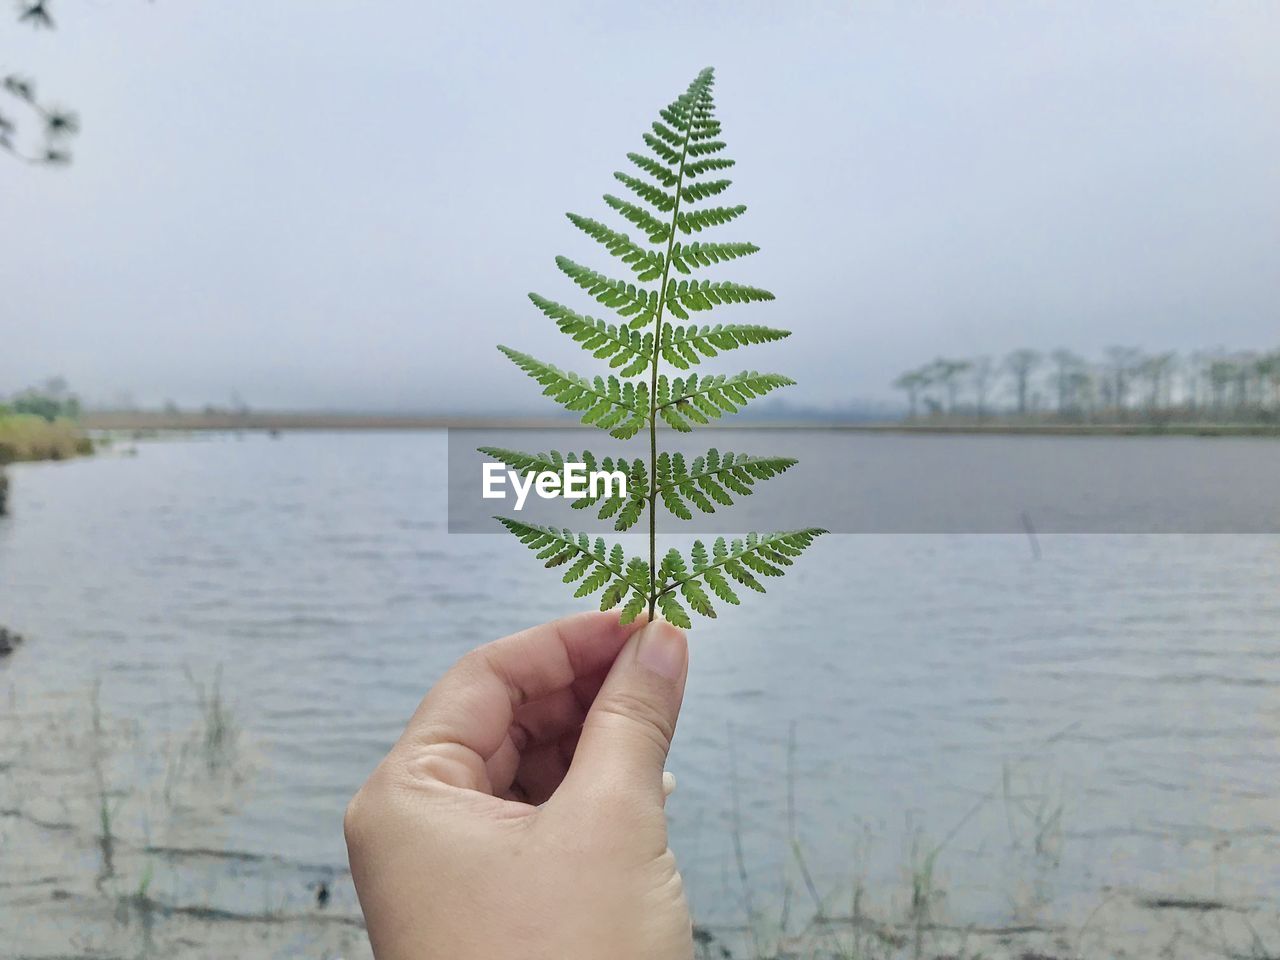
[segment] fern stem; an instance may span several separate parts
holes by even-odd
[[[688,148],[693,128],[695,100],[688,107],[674,193],[675,200],[671,215],[670,230],[660,282],[658,304],[655,317],[653,356],[651,365],[649,431],[650,437],[649,543],[649,571],[650,591],[648,599],[648,619],[653,620],[657,601],[662,592],[658,585],[656,554],[656,507],[658,495],[657,463],[658,376],[663,318],[668,280],[677,229],[683,181]]]

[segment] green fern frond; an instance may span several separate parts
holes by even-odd
[[[661,453],[658,458],[656,489],[660,500],[673,515],[686,520],[692,519],[691,503],[702,512],[710,514],[716,512],[716,504],[726,507],[734,504],[732,495],[749,496],[755,483],[780,475],[798,462],[791,457],[758,457],[727,452],[721,454],[714,447],[704,455],[695,458],[690,465],[680,453]]]
[[[578,264],[566,257],[558,256],[555,262],[563,273],[594,297],[596,301],[615,310],[619,315],[628,318],[631,326],[642,327],[653,322],[658,306],[658,291],[644,290],[624,281],[611,279],[589,268]]]
[[[630,381],[621,382],[615,377],[602,378],[598,376],[589,381],[578,374],[560,370],[552,365],[510,348],[500,345],[498,349],[544,388],[543,392],[570,411],[581,414],[580,420],[586,424],[594,424],[619,439],[629,439],[645,426],[649,415],[649,392],[647,383]]]
[[[710,549],[700,540],[695,542],[691,551],[692,570],[676,550],[672,550],[664,557],[657,582],[659,607],[666,613],[662,600],[679,592],[697,612],[709,617],[716,615],[704,590],[704,585],[725,602],[737,604],[741,601],[729,580],[764,594],[767,590],[757,575],[765,577],[781,576],[817,537],[827,532],[819,527],[800,530],[760,535],[753,533],[729,543],[722,537],[717,538]]]
[[[655,244],[668,241],[671,231],[671,225],[660,221],[645,209],[615,196],[607,194],[603,198],[606,204],[618,212],[626,219],[645,232],[650,242]]]
[[[743,214],[746,210],[745,204],[731,207],[712,207],[678,214],[675,219],[675,227],[682,233],[689,234],[725,224],[730,222]]]
[[[680,196],[685,202],[698,202],[704,199],[720,194],[732,185],[732,181],[725,179],[692,183],[681,188]]]
[[[596,220],[570,213],[566,215],[572,223],[589,236],[601,243],[611,254],[615,255],[635,271],[640,281],[648,281],[657,279],[661,276],[664,264],[662,256],[658,253],[633,241],[627,234],[615,231]]]
[[[696,373],[686,378],[676,377],[670,380],[664,375],[659,376],[656,397],[656,407],[661,418],[675,429],[684,432],[691,431],[692,424],[706,424],[727,414],[737,413],[750,400],[782,387],[793,385],[795,381],[783,375],[746,371],[731,376],[709,375],[700,378]]]
[[[661,213],[667,213],[674,209],[677,202],[677,198],[656,185],[637,177],[620,172],[615,172],[615,178],[643,200],[648,203]]]
[[[663,141],[675,148],[680,147],[684,139],[679,133],[671,129],[661,122],[656,121],[652,123],[651,127],[655,134]]]
[[[588,471],[622,472],[627,479],[625,492],[613,486],[598,485],[595,492],[590,491],[583,497],[572,502],[572,507],[576,509],[598,508],[598,518],[603,519],[614,519],[614,529],[620,532],[629,529],[637,523],[647,504],[650,485],[644,460],[606,457],[597,464],[590,452],[584,452],[583,457]]]
[[[476,449],[482,453],[514,470],[525,473],[546,471],[559,472],[566,462],[574,462],[575,454],[571,452],[567,456],[553,450],[548,453],[526,453],[505,448],[483,446]]]
[[[719,135],[721,131],[721,123],[709,115],[709,111],[704,110],[698,112],[694,119],[690,137],[693,146]]]
[[[716,617],[712,596],[736,605],[735,584],[763,592],[760,578],[780,575],[821,532],[816,528],[731,541],[695,542],[687,560],[677,549],[657,554],[655,513],[659,503],[678,518],[714,512],[753,492],[754,484],[783,473],[797,462],[791,458],[708,452],[687,462],[681,454],[656,450],[660,422],[684,431],[738,411],[747,401],[794,382],[783,375],[754,372],[667,377],[662,364],[684,371],[726,350],[783,339],[789,332],[765,326],[734,324],[673,326],[668,316],[683,319],[721,304],[772,301],[769,291],[735,282],[678,280],[673,276],[752,255],[760,248],[749,242],[678,242],[678,235],[704,232],[734,221],[746,211],[745,205],[692,207],[728,191],[730,180],[706,175],[733,167],[714,114],[713,73],[707,68],[673,101],[663,108],[642,139],[648,152],[630,152],[626,157],[643,176],[620,172],[614,175],[640,202],[605,194],[605,204],[643,234],[643,242],[597,220],[571,213],[570,221],[629,267],[646,287],[609,277],[560,256],[558,267],[598,302],[616,311],[626,323],[609,324],[532,293],[530,298],[568,336],[623,377],[584,378],[505,347],[501,350],[544,388],[543,392],[589,423],[625,440],[648,428],[649,457],[597,459],[591,452],[530,454],[488,446],[481,451],[519,472],[562,472],[568,462],[626,477],[625,494],[619,484],[602,485],[572,503],[575,509],[592,509],[622,532],[648,516],[649,558],[626,558],[622,548],[564,530],[500,518],[506,527],[550,566],[568,565],[564,581],[578,584],[578,596],[600,592],[602,609],[621,605],[624,623],[648,611],[684,628],[691,625],[690,612]]]
[[[725,148],[726,144],[720,141],[706,141],[698,143],[690,143],[687,148],[687,155],[693,157],[705,157],[719,152]]]
[[[696,241],[686,245],[678,242],[673,245],[671,251],[671,265],[681,273],[690,274],[694,268],[702,267],[743,257],[758,252],[759,247],[753,244],[740,242],[722,243],[701,243]]]
[[[598,359],[607,359],[620,376],[634,376],[647,368],[651,361],[653,348],[653,333],[642,334],[635,330],[615,325],[593,317],[581,315],[560,304],[530,292],[529,298],[545,314],[556,321],[558,327]]]
[[[775,299],[773,294],[765,290],[727,281],[715,282],[705,281],[670,280],[666,289],[666,306],[673,314],[681,319],[688,319],[688,311],[700,311],[711,310],[716,305],[732,303],[765,302]]]
[[[731,168],[736,162],[726,158],[709,157],[701,160],[686,163],[684,170],[687,178],[695,178],[707,172]]]
[[[597,485],[597,491],[571,501],[573,509],[598,508],[599,519],[614,519],[614,528],[620,532],[631,528],[639,519],[648,501],[650,485],[644,460],[606,457],[598,461],[591,452],[561,454],[557,451],[530,454],[503,448],[486,446],[478,448],[480,452],[520,473],[562,472],[566,463],[583,463],[588,471],[622,472],[627,478],[625,495],[614,486]]]
[[[627,156],[636,166],[654,178],[665,188],[673,188],[679,183],[679,175],[669,169],[670,163],[665,164],[649,156],[631,151]],[[678,162],[679,157],[677,153],[673,159]]]
[[[643,136],[644,141],[656,155],[670,166],[677,166],[681,159],[681,153],[665,141],[651,133],[646,132]]]
[[[638,594],[646,600],[650,589],[647,565],[628,563],[620,543],[609,548],[602,538],[591,539],[585,534],[558,528],[527,523],[506,517],[495,517],[518,539],[536,553],[537,558],[543,560],[548,568],[570,564],[562,578],[565,583],[579,582],[574,596],[584,597],[603,590],[599,609],[607,610],[616,606],[630,595]]]
[[[664,326],[662,333],[661,355],[664,359],[678,369],[688,369],[691,365],[699,363],[705,358],[714,357],[721,351],[754,344],[768,343],[790,336],[790,331],[755,325],[718,325],[712,326]]]

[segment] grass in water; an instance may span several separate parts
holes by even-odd
[[[215,669],[212,681],[208,686],[198,681],[188,668],[184,668],[185,675],[195,691],[200,720],[199,743],[202,755],[207,768],[211,772],[228,765],[234,756],[239,738],[239,730],[229,705],[222,695],[222,667],[220,663]]]

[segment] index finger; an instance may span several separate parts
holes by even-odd
[[[576,679],[599,673],[612,663],[633,632],[643,625],[642,619],[622,626],[617,612],[590,612],[567,617],[511,635],[473,650],[456,663],[426,695],[407,726],[402,742],[420,745],[459,744],[487,761],[503,744],[519,706],[569,687]]]

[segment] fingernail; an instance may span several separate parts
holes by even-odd
[[[673,626],[659,621],[644,627],[640,636],[637,657],[638,662],[648,669],[670,681],[678,681],[684,669],[686,657],[686,642],[683,634]]]

